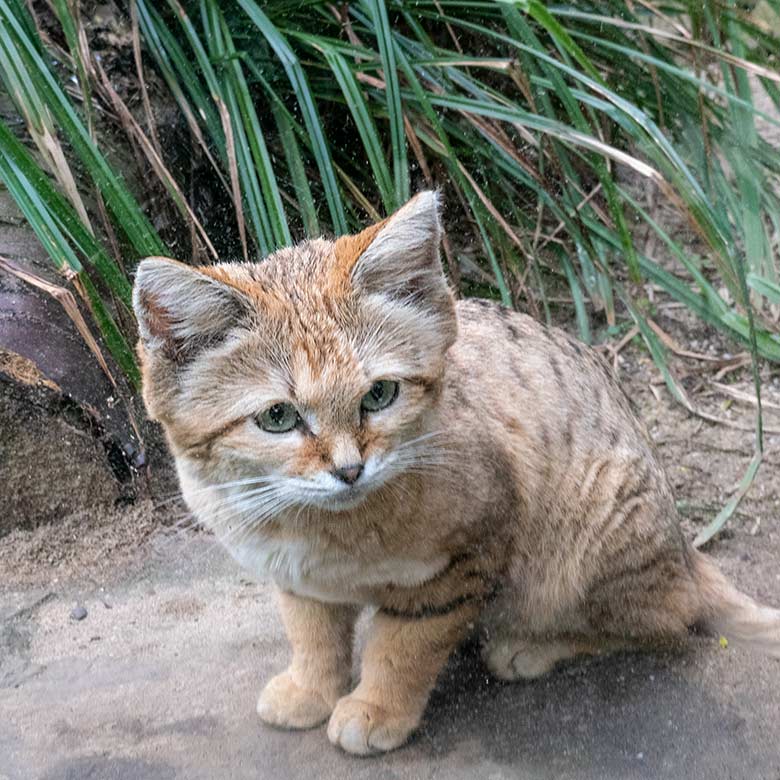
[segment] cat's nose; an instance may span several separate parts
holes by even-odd
[[[363,470],[363,463],[358,463],[347,466],[333,469],[333,475],[350,486],[356,482]]]

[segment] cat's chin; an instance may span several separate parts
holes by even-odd
[[[351,488],[350,489],[316,500],[315,504],[319,509],[336,513],[349,511],[357,508],[366,501],[371,492],[368,488]]]

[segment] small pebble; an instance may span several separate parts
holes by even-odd
[[[71,619],[76,621],[80,621],[86,618],[88,613],[85,607],[79,605],[75,607],[71,610],[70,615]]]

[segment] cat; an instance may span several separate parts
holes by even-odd
[[[165,258],[147,258],[138,265],[134,289],[144,396],[149,415],[164,426],[186,500],[191,509],[248,571],[274,579],[292,656],[289,668],[269,681],[257,701],[260,719],[278,727],[305,729],[328,721],[328,739],[350,753],[368,755],[403,745],[418,726],[438,674],[455,647],[478,632],[486,665],[501,680],[538,677],[566,658],[680,639],[694,626],[754,645],[780,658],[780,611],[758,605],[727,582],[713,562],[683,539],[669,482],[646,433],[610,371],[595,352],[564,332],[485,300],[454,300],[438,257],[441,237],[438,194],[423,191],[388,218],[353,236],[313,240],[277,251],[260,263],[225,263],[196,268]],[[351,690],[353,626],[362,607],[374,610],[357,686]]]

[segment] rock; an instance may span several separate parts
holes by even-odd
[[[72,620],[77,621],[81,621],[87,617],[88,613],[85,607],[78,605],[71,610],[70,616]]]

